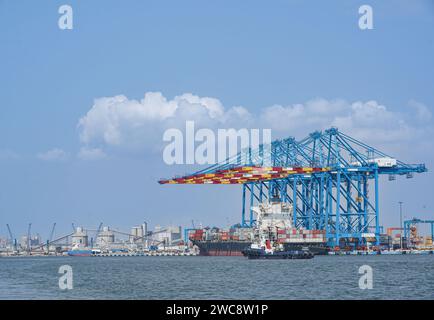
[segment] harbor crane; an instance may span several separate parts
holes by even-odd
[[[49,242],[51,242],[53,238],[55,230],[56,224],[57,223],[54,223],[50,234]]]
[[[96,243],[98,242],[98,237],[100,233],[103,226],[103,222],[101,222],[98,227],[95,234],[95,238],[93,242]]]
[[[9,224],[6,224],[8,230],[10,242],[10,244],[13,248],[14,251],[17,251],[17,242],[15,238],[14,238],[10,227]]]
[[[32,223],[29,223],[27,234],[27,250],[29,254],[31,251],[31,227]]]
[[[403,162],[332,127],[326,130],[313,132],[301,140],[297,140],[293,137],[275,140],[269,144],[263,144],[256,148],[246,148],[223,161],[191,174],[160,180],[159,184],[238,184],[242,186],[241,225],[247,227],[255,226],[254,207],[271,199],[275,189],[279,191],[280,201],[290,204],[293,209],[293,225],[297,228],[325,231],[329,246],[343,246],[355,241],[361,245],[372,243],[379,245],[381,228],[379,220],[380,216],[380,175],[387,175],[392,182],[398,175],[413,179],[414,173],[425,173],[427,169],[424,164],[410,164]],[[373,187],[369,188],[372,181]]]
[[[419,224],[428,224],[430,225],[431,233],[431,239],[433,239],[434,241],[434,220],[424,220],[416,218],[412,218],[414,219],[404,221],[404,235],[407,241],[410,241],[410,233],[411,227],[416,225]]]

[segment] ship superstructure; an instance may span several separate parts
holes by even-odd
[[[264,248],[271,251],[270,245],[283,250],[296,250],[309,249],[315,254],[323,254],[327,253],[325,232],[321,230],[314,230],[296,229],[293,225],[293,209],[291,204],[286,202],[282,202],[276,189],[270,202],[266,201],[252,208],[255,219],[255,223],[253,227],[249,228],[233,228],[228,232],[218,230],[217,232],[212,233],[212,229],[204,230],[195,230],[191,238],[194,244],[198,246],[202,255],[241,255],[244,250],[251,247],[252,243],[257,248]],[[242,240],[234,234],[240,234],[240,232],[244,235]]]

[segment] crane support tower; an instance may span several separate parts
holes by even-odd
[[[411,226],[413,226],[419,224],[430,224],[431,235],[431,239],[434,239],[434,220],[423,220],[416,218],[412,218],[414,219],[404,221],[404,236],[408,242],[410,238],[410,232]]]

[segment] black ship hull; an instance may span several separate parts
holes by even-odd
[[[196,241],[192,240],[193,244],[199,248],[199,254],[202,256],[243,256],[242,251],[250,247],[251,242],[245,241]]]
[[[249,249],[252,242],[248,241],[204,241],[192,240],[193,244],[197,246],[200,251],[200,255],[205,256],[243,256],[243,250]],[[283,245],[285,251],[300,251],[304,249],[304,248],[308,248],[311,253],[315,255],[326,255],[329,250],[325,244],[316,244],[318,243],[311,244],[301,243],[303,244],[293,243],[287,243]]]

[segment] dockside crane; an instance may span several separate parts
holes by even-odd
[[[424,220],[416,218],[412,218],[414,219],[404,221],[404,235],[407,241],[410,241],[411,237],[410,233],[411,227],[411,226],[419,224],[429,224],[430,226],[431,235],[431,239],[434,239],[434,220]]]
[[[93,244],[92,242],[92,248],[97,242],[97,240],[102,228],[103,224],[103,222],[101,222],[98,227],[96,231],[94,242]]]
[[[380,176],[385,175],[395,180],[396,176],[405,176],[411,179],[414,174],[427,172],[426,164],[411,164],[405,163],[332,127],[326,130],[313,132],[301,140],[290,137],[275,140],[270,143],[253,148],[246,148],[225,160],[196,172],[182,176],[159,180],[159,184],[195,184],[202,185],[229,184],[242,186],[241,209],[241,226],[246,227],[256,226],[256,221],[253,208],[261,203],[270,201],[274,189],[279,189],[280,201],[292,205],[294,228],[325,231],[328,245],[332,247],[358,243],[363,246],[371,243],[380,244]],[[374,188],[369,188],[370,183]]]
[[[53,238],[55,230],[56,224],[57,223],[54,223],[50,234],[49,242],[51,242]]]
[[[50,236],[46,243],[47,254],[49,254],[49,243],[51,243],[53,239],[56,225],[56,223],[54,223],[51,231]]]
[[[14,238],[10,228],[9,224],[6,224],[8,231],[10,239],[10,243],[12,247],[13,246],[14,251],[17,251],[17,243],[15,238]]]
[[[31,238],[30,240],[31,232],[31,227],[32,223],[29,223],[27,235],[27,250],[29,254],[31,251]]]

